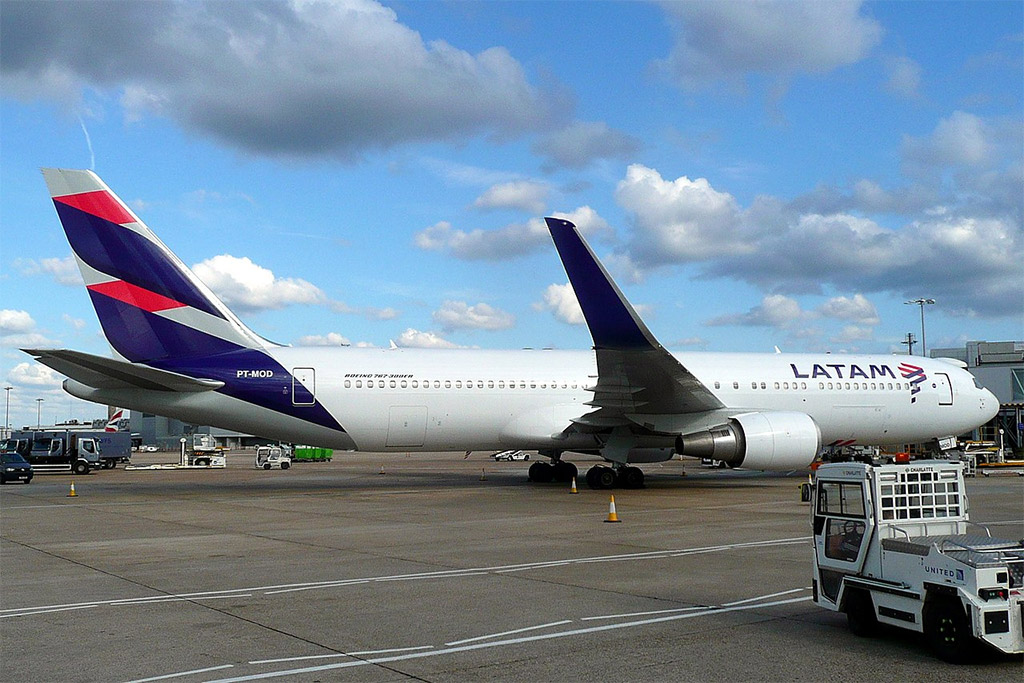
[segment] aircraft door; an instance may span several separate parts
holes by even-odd
[[[387,447],[416,447],[423,446],[425,437],[427,417],[427,406],[391,406],[389,416],[389,424],[386,442]]]
[[[308,367],[298,367],[292,369],[292,403],[297,406],[308,405],[315,405],[315,372],[314,368]]]
[[[815,503],[814,524],[814,540],[816,559],[821,579],[820,591],[832,601],[836,601],[843,575],[858,573],[863,566],[867,550],[871,528],[867,524],[867,508],[869,495],[860,481],[819,481]]]
[[[953,405],[953,396],[952,385],[947,373],[935,373],[935,377],[939,399],[938,400],[939,406],[949,406]]]

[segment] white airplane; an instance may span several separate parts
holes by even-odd
[[[586,479],[592,487],[641,487],[644,472],[633,464],[668,460],[676,454],[717,459],[738,467],[784,471],[808,466],[825,445],[914,443],[961,434],[993,418],[999,403],[958,361],[885,355],[705,353],[671,354],[655,339],[571,222],[553,218],[545,219],[588,324],[595,346],[587,351],[524,350],[520,351],[333,348],[297,348],[270,343],[247,328],[91,170],[43,169],[44,177],[115,359],[69,350],[25,350],[39,361],[67,376],[64,389],[79,398],[292,442],[366,451],[536,450],[551,461],[532,464],[529,477],[535,481],[570,480],[578,469],[562,457],[567,453],[598,455],[608,463],[590,468]]]

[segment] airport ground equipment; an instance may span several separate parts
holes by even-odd
[[[255,468],[269,470],[276,467],[284,470],[290,467],[292,460],[289,454],[285,450],[278,446],[262,446],[257,448],[255,463]]]
[[[293,461],[317,462],[324,461],[330,462],[333,455],[333,449],[301,445],[295,445],[292,457]]]
[[[0,444],[0,451],[17,452],[32,465],[34,472],[73,472],[77,474],[84,474],[104,466],[101,457],[101,450],[98,439],[88,433],[65,430],[22,430],[13,432],[10,438]]]
[[[812,510],[814,541],[813,598],[819,606],[846,613],[850,628],[856,635],[871,635],[881,623],[923,633],[936,655],[950,662],[968,661],[983,643],[1005,653],[1024,653],[1024,541],[994,540],[985,528],[969,523],[968,504],[961,463],[935,460],[905,464],[831,463],[817,469]]]

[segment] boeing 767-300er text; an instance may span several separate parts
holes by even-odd
[[[655,339],[571,222],[554,218],[545,219],[595,342],[592,351],[525,350],[519,351],[290,347],[271,343],[253,332],[90,170],[43,169],[45,179],[114,358],[67,350],[25,350],[42,363],[69,377],[63,387],[75,397],[286,441],[369,451],[449,451],[529,449],[551,458],[530,467],[531,480],[567,480],[578,473],[564,453],[598,454],[607,464],[590,468],[586,480],[593,487],[641,486],[644,471],[629,464],[666,461],[676,454],[717,459],[736,467],[784,471],[809,465],[824,445],[920,443],[969,431],[996,415],[999,403],[958,361],[885,355],[702,353],[671,354]]]

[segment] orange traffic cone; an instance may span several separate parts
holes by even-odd
[[[67,493],[67,497],[77,497],[78,494],[76,492],[74,482],[72,481],[70,485],[70,490],[68,494]]]
[[[382,464],[378,473],[378,475],[385,475],[385,469],[383,464]]]
[[[604,521],[607,523],[619,523],[620,521],[617,516],[615,505],[614,495],[612,495],[610,501],[608,518]]]
[[[576,484],[576,478],[572,476],[570,493],[573,494],[578,494],[578,492]]]
[[[486,481],[485,468],[482,468],[481,471],[480,481]]]

